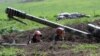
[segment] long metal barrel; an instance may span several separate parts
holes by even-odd
[[[13,8],[9,7],[7,9],[6,7],[6,12],[8,15],[12,14],[10,15],[14,16],[26,19],[40,23],[54,28],[61,27],[62,27],[66,30],[65,31],[76,35],[83,36],[84,37],[85,35],[85,37],[88,36],[91,34],[86,32],[73,28],[72,28],[68,26],[66,26],[56,23],[46,20],[45,19],[36,17],[29,14],[26,14],[26,13]]]

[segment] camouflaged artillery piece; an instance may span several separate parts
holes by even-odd
[[[7,8],[6,9],[6,13],[8,16],[8,17],[16,20],[22,23],[24,23],[20,20],[18,20],[13,17],[19,17],[21,19],[26,19],[37,22],[38,23],[46,25],[53,28],[61,27],[65,29],[65,31],[70,33],[76,35],[84,37],[89,37],[93,36],[94,37],[98,37],[93,34],[94,33],[82,31],[71,27],[62,25],[51,21],[49,21],[45,19],[34,16],[21,11],[10,7],[9,7]],[[26,23],[25,22],[25,24],[26,24]]]

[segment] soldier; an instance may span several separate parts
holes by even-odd
[[[60,41],[64,40],[64,36],[65,32],[64,29],[65,28],[60,27],[56,28],[54,39],[56,41]]]
[[[31,39],[30,37],[29,43],[35,43],[43,41],[41,40],[42,34],[38,29],[37,31],[35,31],[33,36],[32,37]]]

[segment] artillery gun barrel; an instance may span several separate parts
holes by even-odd
[[[76,35],[83,36],[84,37],[85,35],[85,37],[88,36],[91,34],[86,32],[73,28],[69,27],[70,26],[65,26],[60,24],[49,21],[45,19],[36,17],[29,14],[26,14],[26,13],[13,8],[8,7],[6,10],[6,12],[8,15],[13,14],[12,16],[14,16],[26,19],[40,23],[54,28],[61,27],[62,27],[66,30],[65,31]]]

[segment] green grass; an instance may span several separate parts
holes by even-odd
[[[23,56],[24,55],[23,50],[13,47],[1,47],[0,50],[0,56],[17,56],[19,54]]]
[[[73,53],[78,53],[83,52],[84,54],[85,52],[86,56],[98,56],[99,54],[100,48],[99,50],[100,45],[98,44],[89,44],[83,43],[85,44],[79,44],[75,46],[72,50],[75,52]],[[86,53],[87,53],[88,54],[86,54]]]
[[[55,15],[61,12],[78,12],[88,14],[92,16],[94,15],[94,11],[97,13],[95,14],[100,14],[100,6],[99,8],[100,1],[98,0],[94,1],[96,0],[87,0],[89,1],[85,0],[84,1],[80,0],[74,0],[76,1],[70,0],[45,0],[40,2],[36,2],[22,3],[18,3],[19,1],[20,0],[16,1],[18,0],[13,1],[9,1],[5,0],[6,1],[8,2],[2,3],[0,5],[0,29],[6,27],[6,25],[9,29],[10,25],[12,27],[17,27],[17,29],[22,29],[26,30],[35,28],[44,27],[44,25],[41,25],[41,24],[26,20],[22,20],[28,24],[29,25],[24,25],[18,22],[14,21],[7,21],[8,17],[7,19],[5,12],[6,7],[11,6],[9,7],[13,7],[15,8],[26,12],[27,13],[31,14],[35,16],[42,16],[48,18],[46,19],[53,21],[54,23],[56,18],[52,17]],[[67,19],[69,20],[63,20],[56,23],[67,24],[73,24],[78,23],[82,23],[86,22],[85,23],[93,21],[97,19],[98,18],[94,18],[93,17],[89,18],[84,18],[75,20],[71,20]]]

